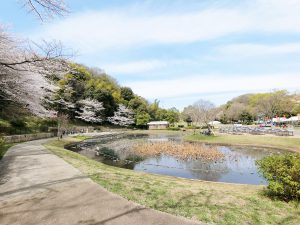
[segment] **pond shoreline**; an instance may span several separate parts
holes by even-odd
[[[176,176],[165,175],[153,173],[146,172],[142,171],[138,171],[126,168],[122,168],[109,165],[103,163],[103,164],[110,167],[123,169],[132,171],[137,173],[141,173],[150,174],[156,176],[162,176],[166,177],[179,179],[197,182],[200,182],[212,184],[216,183],[217,184],[231,185],[246,186],[256,187],[260,189],[262,187],[266,187],[266,185],[264,184],[252,184],[240,183],[236,183],[217,181],[213,181],[198,179],[188,178]],[[81,143],[89,139],[99,137],[105,137],[103,136],[95,136],[88,138],[83,140],[78,141],[74,141],[74,140],[65,144],[64,144],[63,148],[68,151],[74,152],[81,155],[81,156],[85,157],[87,156],[82,155],[76,151],[73,151],[73,150],[66,147],[67,146],[73,146]],[[99,163],[102,163],[96,160],[93,160]]]
[[[266,185],[266,181],[261,175],[258,170],[255,162],[265,156],[272,154],[277,154],[282,151],[273,148],[255,147],[244,145],[220,145],[208,143],[217,147],[217,150],[213,147],[204,148],[204,146],[198,142],[191,142],[184,139],[184,134],[177,132],[160,132],[156,133],[150,132],[124,132],[120,133],[109,133],[105,135],[93,135],[96,137],[89,138],[85,141],[69,144],[63,147],[69,150],[73,151],[97,161],[112,166],[150,173],[190,179],[217,182],[257,185]],[[189,151],[196,151],[196,145],[188,145],[187,149],[181,149],[183,143],[191,143],[199,144],[199,157],[186,157]],[[220,158],[216,158],[215,152],[223,156]],[[169,149],[174,145],[174,152]],[[180,153],[180,148],[182,151],[182,155],[175,155]],[[142,150],[135,149],[140,146]],[[140,143],[150,143],[145,145]],[[165,143],[166,141],[171,143]]]
[[[284,150],[285,151],[297,153],[297,151],[288,148],[284,149],[267,145],[263,145],[245,144],[240,144],[236,143],[236,144],[231,143],[217,142],[202,141],[192,140],[184,140],[185,142],[192,143],[202,143],[212,145],[230,146],[243,147],[249,147],[264,148],[276,151],[280,151]]]
[[[120,195],[127,199],[161,211],[205,222],[224,225],[231,224],[241,224],[241,220],[246,224],[257,224],[257,220],[264,224],[277,224],[289,217],[289,224],[296,224],[299,219],[299,209],[294,202],[284,202],[269,198],[263,194],[264,185],[238,184],[187,179],[153,174],[125,169],[109,166],[63,148],[65,144],[79,141],[74,138],[64,138],[66,139],[50,141],[44,145],[52,152],[62,158],[88,176],[100,185],[110,191]]]
[[[244,147],[249,147],[266,148],[272,150],[284,150],[291,153],[300,153],[300,150],[291,147],[287,147],[281,146],[277,147],[272,145],[264,144],[250,144],[236,143],[220,142],[216,142],[198,139],[199,140],[195,140],[189,139],[196,135],[190,134],[184,134],[186,135],[182,135],[184,143],[185,142],[192,143],[201,143],[213,145],[231,146]],[[77,136],[80,136],[85,137],[78,141],[77,143],[79,143],[89,139],[101,138],[102,137],[107,137],[120,134],[157,134],[161,133],[176,134],[180,132],[182,134],[182,132],[178,131],[170,131],[166,130],[165,132],[160,130],[156,131],[152,131],[142,130],[133,131],[129,130],[130,131],[114,132],[104,132],[105,134],[98,133],[93,135],[88,135],[82,134]],[[76,138],[76,134],[75,136],[71,136]],[[224,136],[226,135],[221,135]]]
[[[216,142],[201,140],[194,140],[188,139],[194,136],[193,134],[189,135],[188,133],[187,135],[183,135],[183,140],[184,142],[193,143],[201,143],[213,145],[231,146],[244,147],[244,146],[248,147],[267,148],[271,150],[285,150],[289,152],[300,153],[300,151],[290,147],[285,147],[279,146],[281,147],[276,147],[271,145],[253,144],[232,143],[220,142]],[[99,133],[92,136],[82,134],[78,136],[86,137],[76,142],[77,143],[79,143],[89,139],[93,139],[103,137],[108,137],[113,135],[124,134],[152,134],[157,132],[150,131],[152,132],[142,131],[133,131],[113,132],[105,132],[105,134],[103,134]],[[166,131],[170,134],[173,134],[179,132],[177,131]],[[160,131],[158,133],[165,133],[161,131]],[[70,137],[76,137],[76,135]]]
[[[202,143],[214,145],[233,146],[238,146],[242,147],[245,146],[249,147],[266,148],[272,150],[282,150],[286,151],[290,153],[300,153],[300,149],[295,149],[294,147],[280,146],[276,146],[268,144],[257,144],[241,143],[237,142],[240,140],[235,140],[234,139],[235,143],[228,143],[232,140],[228,141],[217,141],[211,140],[214,138],[223,137],[221,138],[225,137],[232,138],[228,135],[222,135],[210,137],[208,136],[203,136],[196,134],[198,135],[188,135],[184,136],[184,141],[190,142],[193,143]],[[272,138],[280,139],[284,139],[284,137],[270,137]],[[199,138],[203,138],[207,139],[210,138],[212,139],[210,140],[203,140]],[[248,137],[256,138],[255,136],[245,136]],[[293,138],[292,140],[295,139],[297,138]],[[265,137],[268,138],[270,138],[269,137]],[[236,137],[238,136],[233,136]]]

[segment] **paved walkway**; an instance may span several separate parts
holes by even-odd
[[[41,225],[71,225],[75,224],[86,225],[84,224],[111,225],[184,225],[201,224],[196,222],[177,217],[171,215],[146,208],[129,201],[107,191],[82,174],[76,169],[58,157],[50,153],[41,144],[46,140],[38,140],[17,145],[11,148],[0,162],[0,225],[32,225],[36,224]]]

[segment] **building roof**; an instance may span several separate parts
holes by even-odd
[[[167,121],[152,121],[148,123],[146,124],[148,125],[169,125],[169,122]]]

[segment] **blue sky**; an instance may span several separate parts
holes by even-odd
[[[61,40],[65,46],[70,47],[79,54],[73,60],[91,67],[99,67],[118,80],[121,85],[129,86],[138,94],[145,97],[149,100],[159,99],[162,106],[168,108],[174,106],[181,109],[199,99],[205,99],[213,102],[217,105],[222,104],[236,96],[245,93],[270,91],[274,89],[286,89],[292,92],[300,90],[300,0],[253,0],[249,1],[227,0],[163,0],[149,0],[145,1],[137,0],[100,0],[70,0],[66,1],[71,13],[65,17],[42,23],[23,9],[17,0],[1,2],[0,15],[0,23],[5,24],[8,30],[17,34],[37,41],[43,39],[54,40]]]

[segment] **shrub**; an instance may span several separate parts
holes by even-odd
[[[187,129],[200,129],[201,127],[200,126],[196,126],[192,125],[193,126],[188,126]]]
[[[268,156],[262,159],[257,161],[257,163],[259,170],[269,183],[267,189],[269,195],[278,197],[285,200],[289,200],[296,199],[300,200],[300,154],[293,154],[289,153],[291,154],[275,155]]]
[[[9,122],[4,120],[0,119],[0,127],[10,127],[11,126]]]
[[[5,144],[5,142],[3,138],[1,136],[0,139],[0,149],[2,149]]]
[[[43,124],[42,123],[39,127],[39,130],[42,132],[48,132],[49,129],[47,125]]]
[[[1,160],[3,156],[4,156],[6,152],[9,148],[10,146],[11,148],[12,144],[9,144],[5,143],[4,139],[0,137],[0,160]]]
[[[99,154],[103,155],[105,158],[112,159],[117,159],[119,158],[117,154],[116,154],[114,150],[106,147],[104,147],[99,150]]]
[[[4,145],[5,145],[4,141],[0,136],[0,160],[4,155],[5,153],[4,149]]]
[[[169,127],[168,130],[177,131],[181,130],[180,129],[179,127]]]
[[[144,160],[144,157],[137,155],[130,155],[127,157],[126,158],[127,161],[131,161],[135,163],[139,162]]]
[[[26,122],[25,124],[24,120],[20,119],[16,118],[18,119],[14,119],[10,121],[11,126],[15,128],[22,129],[20,128],[25,128],[26,126]]]

